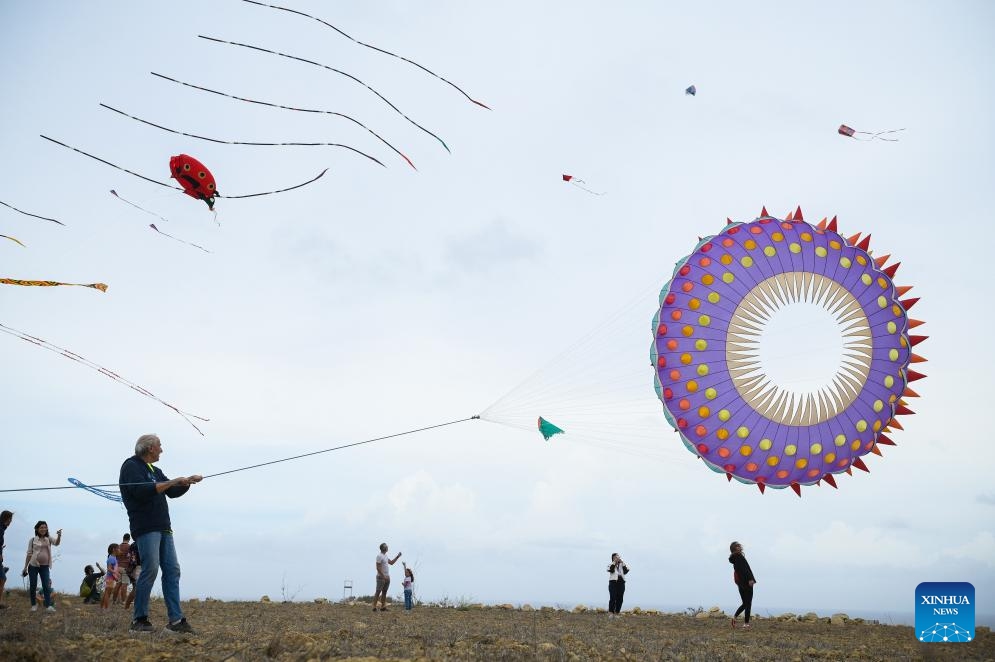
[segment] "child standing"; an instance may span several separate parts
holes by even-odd
[[[101,602],[101,609],[108,609],[110,605],[110,600],[115,591],[115,587],[117,583],[119,574],[119,569],[117,557],[119,546],[117,543],[112,543],[108,547],[107,567],[105,577],[105,590]]]
[[[413,571],[404,562],[404,578],[402,583],[404,596],[405,610],[410,611],[413,607],[413,586],[414,578]]]

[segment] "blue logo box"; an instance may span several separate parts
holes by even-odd
[[[922,582],[915,588],[915,628],[916,638],[922,642],[954,643],[973,641],[975,634],[975,590],[972,584],[965,582]]]

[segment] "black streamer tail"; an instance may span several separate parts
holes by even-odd
[[[154,76],[195,89],[236,100],[269,107],[300,112],[331,115],[343,118],[366,130],[377,139],[401,157],[413,168],[417,170],[410,158],[385,139],[361,122],[350,116],[343,113],[326,110],[301,108],[246,98],[232,94],[219,91],[179,80],[154,72],[149,72]]]
[[[370,49],[393,57],[408,63],[444,82],[456,90],[471,102],[486,109],[491,110],[489,106],[473,98],[457,85],[414,61],[402,56],[356,39],[339,28],[319,18],[294,9],[265,3],[254,0],[242,0],[248,3],[296,14],[316,21],[332,29],[342,36],[357,44]]]
[[[450,154],[451,151],[443,140],[437,135],[419,124],[409,117],[385,97],[377,91],[358,78],[348,73],[327,65],[299,57],[260,47],[201,35],[197,35],[201,38],[219,43],[233,45],[280,56],[313,65],[339,74],[350,79],[364,87],[374,94],[411,124],[437,140]]]
[[[2,205],[18,213],[31,217],[52,222],[60,225],[65,226],[65,224],[55,219],[46,217],[23,211],[5,202],[0,201],[0,205]]]
[[[367,158],[384,167],[383,163],[374,157],[348,145],[336,143],[314,142],[258,142],[225,140],[192,134],[166,127],[144,119],[134,116],[103,103],[98,104],[104,108],[139,122],[174,134],[219,144],[251,146],[301,146],[314,147],[319,146],[338,147],[346,149]]]

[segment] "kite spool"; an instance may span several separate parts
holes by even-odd
[[[721,234],[703,239],[688,256],[678,262],[671,278],[660,293],[660,307],[653,320],[654,340],[651,347],[656,389],[668,421],[678,431],[685,446],[715,471],[762,489],[792,487],[800,496],[800,487],[826,481],[835,487],[834,474],[867,468],[861,457],[872,452],[880,455],[878,444],[892,445],[885,433],[900,427],[894,416],[911,414],[903,397],[917,397],[907,384],[924,376],[910,369],[910,363],[925,361],[910,349],[927,337],[908,334],[910,329],[922,323],[908,318],[907,311],[918,299],[900,299],[911,288],[895,286],[892,280],[899,265],[884,266],[890,256],[875,258],[868,252],[870,236],[844,238],[837,233],[836,220],[812,225],[803,220],[800,208],[781,221],[764,211],[752,223],[730,223]],[[779,312],[802,303],[823,308],[840,336],[841,351],[834,371],[815,388],[800,390],[773,378],[761,355],[764,335]],[[807,338],[794,338],[793,348],[804,352]]]

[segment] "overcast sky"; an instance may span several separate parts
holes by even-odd
[[[581,406],[588,418],[548,443],[532,432],[479,420],[206,481],[170,504],[187,597],[338,597],[349,578],[360,595],[372,593],[376,546],[383,540],[417,567],[421,598],[600,606],[607,600],[604,567],[615,550],[632,566],[625,606],[737,606],[727,555],[730,540],[743,541],[758,581],[754,608],[912,614],[915,586],[924,580],[973,582],[981,615],[995,613],[995,497],[991,424],[991,243],[987,240],[995,177],[995,9],[987,2],[770,3],[432,2],[331,3],[285,0],[360,39],[411,58],[454,82],[494,110],[484,110],[436,79],[403,62],[358,46],[315,21],[233,0],[195,4],[0,1],[0,201],[64,221],[66,228],[0,209],[0,231],[25,243],[0,243],[0,277],[108,283],[110,289],[2,287],[0,322],[72,350],[209,419],[202,437],[173,412],[94,372],[10,336],[0,336],[0,488],[113,482],[140,433],[159,433],[167,476],[214,472],[477,415],[563,351],[562,360],[510,397],[524,421]],[[763,205],[780,217],[800,204],[808,221],[837,214],[842,234],[873,233],[872,248],[903,262],[896,283],[913,285],[928,364],[896,446],[866,460],[872,472],[795,494],[728,483],[685,451],[658,411],[647,360],[656,293],[700,237],[757,216]],[[83,571],[128,529],[124,509],[85,492],[0,494],[0,505],[17,513],[7,536],[6,564],[18,570],[32,524],[41,518],[65,532],[55,587],[72,593]],[[217,202],[217,223],[203,204],[43,141],[41,133],[153,178],[167,180],[170,155],[190,153],[211,167],[222,193],[237,195],[293,185],[329,168],[323,180],[289,194]],[[387,168],[335,147],[231,147],[168,134],[98,107],[99,102],[178,130],[229,140],[342,142],[377,156]],[[237,102],[154,78],[152,71],[238,96],[353,115],[410,156],[417,171],[363,130],[338,117],[301,114]],[[451,154],[354,81],[315,66],[201,39],[198,34],[247,43],[326,63],[363,80],[449,144]],[[905,129],[897,143],[857,142],[835,133],[840,122],[861,130]],[[155,234],[147,223],[212,250],[210,255]],[[110,189],[170,220],[159,221],[111,197]],[[582,178],[597,197],[560,181],[564,172]]]

